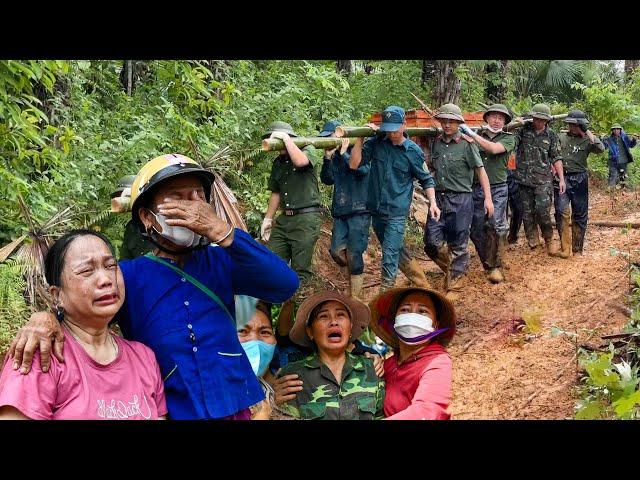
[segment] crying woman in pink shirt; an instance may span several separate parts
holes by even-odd
[[[85,419],[90,420],[113,419],[149,420],[166,418],[167,410],[163,384],[154,353],[142,343],[125,340],[110,331],[109,324],[124,302],[125,292],[123,277],[115,259],[112,247],[104,236],[93,231],[77,230],[64,235],[49,250],[45,259],[45,275],[56,309],[56,315],[61,324],[66,348],[64,364],[52,356],[49,372],[41,372],[38,351],[34,357],[34,368],[25,376],[16,370],[8,354],[0,378],[0,419]]]
[[[371,301],[370,308],[372,317],[370,325],[377,336],[394,349],[394,353],[384,364],[386,391],[384,402],[384,413],[387,420],[450,420],[449,406],[451,401],[452,363],[446,347],[455,334],[456,316],[453,304],[444,296],[436,291],[424,288],[406,287],[387,290]]]

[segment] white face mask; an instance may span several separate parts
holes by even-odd
[[[502,131],[504,129],[500,128],[498,129],[494,129],[489,125],[487,123],[486,127],[490,132],[494,133],[498,133]]]
[[[394,329],[404,342],[410,344],[419,344],[429,339],[420,338],[434,331],[433,322],[429,316],[415,313],[404,313],[396,316],[394,324]]]
[[[174,226],[168,225],[166,222],[166,218],[161,214],[156,214],[149,210],[154,216],[162,228],[162,232],[155,231],[168,240],[177,245],[185,247],[191,247],[196,245],[199,243],[201,236],[190,230],[184,227]]]

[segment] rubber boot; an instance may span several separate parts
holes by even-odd
[[[448,283],[445,296],[451,301],[455,301],[459,299],[463,291],[464,275],[463,275],[455,279],[450,280],[446,283]]]
[[[569,222],[563,219],[562,224],[560,235],[561,239],[561,250],[558,256],[561,258],[567,259],[571,257],[572,249],[572,228]]]
[[[581,229],[579,225],[573,223],[572,228],[572,252],[582,254],[585,234],[585,230]]]
[[[449,250],[447,244],[443,244],[438,247],[437,251],[437,255],[435,259],[433,259],[436,264],[441,268],[444,273],[448,272],[451,259],[450,258]]]
[[[557,257],[561,257],[561,252],[559,247],[557,243],[552,239],[545,239],[546,249],[549,256]]]
[[[410,280],[413,285],[420,287],[427,288],[431,288],[424,271],[416,259],[412,259],[408,262],[401,262],[399,266],[400,271]]]
[[[349,283],[350,285],[349,292],[349,296],[357,299],[362,301],[362,290],[364,277],[363,273],[358,275],[351,275]]]
[[[489,271],[487,277],[489,281],[496,284],[505,281],[504,276],[499,268],[494,268],[490,270]]]

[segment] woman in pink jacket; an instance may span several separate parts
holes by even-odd
[[[386,388],[384,404],[384,414],[387,419],[398,420],[429,420],[450,419],[449,406],[451,399],[452,363],[446,347],[455,334],[456,316],[453,304],[443,295],[430,289],[411,287],[388,289],[371,301],[370,308],[372,316],[371,327],[378,337],[394,349],[394,354],[386,360],[384,365]]]

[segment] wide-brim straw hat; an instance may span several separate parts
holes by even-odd
[[[399,348],[399,340],[394,329],[396,312],[401,299],[413,292],[423,292],[429,295],[433,302],[436,310],[438,329],[447,328],[447,330],[434,337],[437,342],[447,346],[455,334],[456,326],[456,315],[454,305],[443,294],[431,289],[415,287],[400,287],[386,290],[369,303],[371,314],[371,321],[370,326],[374,333],[388,345],[395,349]]]
[[[292,341],[297,344],[306,347],[311,347],[315,344],[308,336],[306,330],[312,311],[319,305],[327,301],[336,301],[344,305],[349,313],[352,324],[350,343],[361,335],[368,325],[371,318],[369,308],[366,304],[354,298],[346,296],[336,292],[325,291],[313,295],[307,298],[299,307],[294,324],[290,331],[289,336]]]

